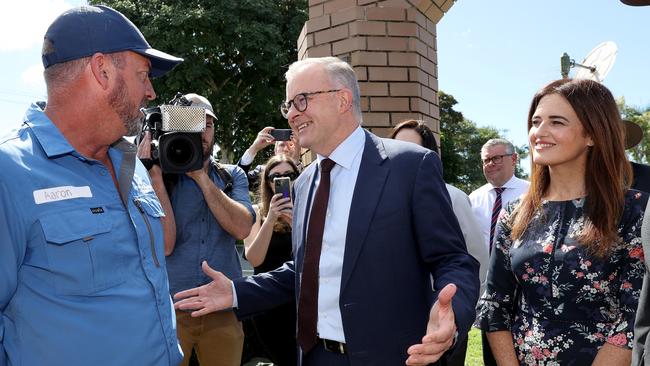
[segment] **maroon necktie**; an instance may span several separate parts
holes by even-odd
[[[494,203],[491,220],[490,235],[490,240],[489,244],[490,254],[491,254],[494,235],[497,220],[502,207],[502,192],[506,189],[503,187],[495,187],[494,189],[496,193],[495,203]]]
[[[320,165],[320,180],[313,203],[309,219],[302,277],[300,284],[300,291],[298,309],[298,341],[303,353],[307,353],[316,345],[317,339],[318,282],[319,272],[319,265],[324,227],[330,188],[330,173],[336,162],[329,159],[323,159]]]

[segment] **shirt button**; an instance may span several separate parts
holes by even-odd
[[[101,169],[100,171],[100,175],[105,176],[108,174],[107,170],[105,169]]]

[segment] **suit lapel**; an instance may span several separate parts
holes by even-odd
[[[301,273],[302,269],[304,253],[304,247],[306,224],[309,215],[308,211],[309,209],[308,205],[310,201],[309,193],[314,181],[316,169],[316,162],[314,162],[302,172],[299,179],[296,183],[294,191],[295,196],[294,199],[295,207],[294,205],[293,221],[292,238],[295,268],[296,274]]]
[[[350,209],[346,238],[345,249],[342,272],[341,292],[344,290],[354,268],[357,259],[364,244],[373,217],[387,178],[389,170],[383,163],[387,158],[381,139],[370,133],[366,132],[366,139]]]

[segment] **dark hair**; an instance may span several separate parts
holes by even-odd
[[[409,120],[405,120],[401,122],[394,127],[390,136],[389,137],[394,140],[398,132],[404,129],[411,129],[416,131],[420,136],[422,140],[422,146],[431,150],[438,152],[438,147],[433,131],[421,120],[417,120],[411,119]]]
[[[268,176],[271,170],[282,163],[286,163],[290,165],[294,173],[299,174],[299,170],[294,160],[286,155],[283,154],[279,155],[275,155],[270,158],[265,165],[260,178],[259,191],[259,211],[263,222],[268,214],[270,206],[270,201],[274,194],[270,184],[273,183]],[[274,228],[275,231],[285,231],[290,230],[290,226],[279,219]]]
[[[584,129],[585,134],[593,140],[594,145],[588,149],[585,171],[585,186],[587,198],[585,209],[585,227],[578,240],[591,252],[600,257],[604,257],[610,249],[619,242],[617,226],[624,207],[624,197],[631,181],[632,174],[631,167],[625,154],[624,135],[621,127],[622,123],[616,103],[610,91],[603,85],[595,81],[580,79],[561,79],[548,84],[536,93],[531,103],[528,116],[527,127],[531,129],[533,116],[541,99],[546,96],[555,94],[563,97],[573,108]],[[535,214],[541,207],[542,198],[550,184],[549,166],[535,164],[531,157],[531,182],[529,190],[512,215],[512,236],[514,240],[521,238]],[[535,150],[530,147],[531,155]]]

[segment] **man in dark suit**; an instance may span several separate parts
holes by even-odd
[[[298,305],[298,339],[302,365],[426,365],[437,361],[461,337],[465,337],[474,318],[479,285],[477,261],[468,254],[442,178],[440,161],[435,153],[415,145],[377,137],[361,129],[361,113],[358,81],[351,66],[337,58],[327,57],[295,62],[287,72],[287,101],[280,107],[301,145],[317,153],[318,161],[306,168],[294,185],[293,239],[294,261],[273,272],[232,282],[203,263],[203,270],[214,279],[213,283],[176,294],[177,308],[194,310],[193,317],[234,306],[239,317],[249,316],[294,299]]]

